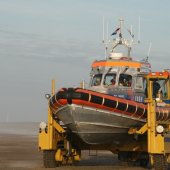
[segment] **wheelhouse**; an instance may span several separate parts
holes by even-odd
[[[121,59],[117,60],[111,59],[113,60],[95,61],[92,65],[91,76],[91,80],[89,85],[89,89],[100,92],[119,97],[137,101],[140,102],[144,102],[144,99],[146,96],[145,90],[146,86],[146,81],[144,77],[146,75],[150,72],[150,64],[146,62],[144,62],[132,61],[131,59],[127,60]]]

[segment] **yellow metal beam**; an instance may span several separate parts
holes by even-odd
[[[62,133],[66,131],[53,119],[51,110],[49,106],[48,107],[48,116],[47,131],[43,130],[43,131],[39,133],[39,149],[44,150],[49,150],[54,149],[52,150],[56,149],[57,143],[57,142],[59,139],[59,134],[57,134],[57,130],[60,133]],[[55,80],[52,80],[52,95],[56,94],[55,93]]]
[[[143,125],[139,130],[135,128],[130,128],[128,132],[128,134],[145,134],[143,133],[147,132],[148,127],[147,129],[147,123]]]
[[[49,144],[49,136],[48,138],[49,134],[44,131],[43,131],[39,133],[39,141],[38,142],[39,150],[49,150],[50,149]]]
[[[156,106],[155,101],[152,96],[153,90],[153,81],[152,81],[149,79],[147,79],[148,87],[148,100],[146,100],[148,103],[147,118],[147,122],[148,134],[147,132],[148,140],[148,152],[152,154],[163,154],[165,149],[164,148],[164,139],[163,135],[159,134],[157,134],[156,129],[157,124],[156,119],[156,109],[155,111]]]
[[[54,128],[60,133],[65,133],[65,131],[55,120],[53,123]]]
[[[167,95],[169,96],[167,96],[170,101],[170,77],[169,80],[167,83],[167,90],[168,94]]]

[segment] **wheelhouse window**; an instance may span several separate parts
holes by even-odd
[[[95,74],[92,80],[91,86],[97,86],[101,85],[102,75],[103,74],[97,74],[96,76]]]
[[[116,74],[114,73],[108,73],[110,74],[106,74],[104,80],[103,84],[108,86],[113,85],[115,85],[116,81]]]
[[[132,83],[132,76],[130,75],[124,74],[120,74],[119,79],[119,86],[131,87]]]
[[[168,81],[166,80],[159,80],[158,82],[160,85],[159,92],[161,96],[159,96],[165,99],[168,97],[168,92],[167,94],[168,90]]]
[[[138,76],[140,77],[136,77],[135,82],[135,89],[139,89],[143,90],[146,83],[143,78],[144,77]]]
[[[152,91],[153,90],[152,94],[153,92],[152,96],[153,94],[153,98],[160,98],[164,100],[166,100],[168,97],[168,88],[169,84],[168,80],[164,80],[154,79],[153,81],[153,85],[152,89],[153,87]],[[148,96],[148,94],[147,87],[146,85],[145,92],[147,98]]]

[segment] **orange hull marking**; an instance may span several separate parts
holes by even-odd
[[[121,114],[125,112],[124,111],[121,111],[113,108],[109,108],[109,107],[98,104],[93,103],[85,101],[79,100],[75,99],[77,100],[73,100],[73,103],[78,105],[85,106],[89,107],[96,108],[96,110],[101,109],[101,110],[105,110],[113,112],[116,112]],[[127,112],[124,114],[128,115],[132,115],[132,113],[129,113]]]
[[[142,115],[137,115],[133,113],[130,113],[125,111],[121,111],[116,109],[110,108],[106,106],[101,105],[93,103],[87,101],[83,101],[78,99],[73,99],[72,102],[74,104],[76,104],[83,107],[83,106],[88,107],[96,108],[96,110],[98,109],[105,110],[118,113],[121,114],[132,116],[137,118]],[[61,101],[60,99],[60,104],[64,105],[68,104],[66,99],[62,99]],[[143,119],[143,116],[142,117]]]
[[[121,102],[126,104],[127,99],[126,101],[126,99],[116,97],[105,94],[100,93],[92,91],[89,92],[88,90],[80,89],[79,89],[75,92],[82,92],[87,93],[101,97],[112,100],[114,99],[116,101]],[[147,108],[147,106],[142,103],[138,103],[138,107],[139,106],[142,108]],[[128,103],[132,105],[136,105],[136,103],[137,102],[128,100],[128,102]]]

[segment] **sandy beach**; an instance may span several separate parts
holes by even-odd
[[[37,139],[38,131],[38,123],[0,123],[0,170],[22,170],[20,169],[29,170],[42,170],[46,168],[43,168],[42,156],[42,152],[38,152],[38,137]],[[105,169],[112,170],[144,170],[144,168],[138,167],[130,167],[126,165],[125,165],[118,161],[116,156],[109,152],[99,151],[98,151],[96,156],[94,156],[95,152],[90,154],[93,155],[93,156],[89,156],[89,151],[83,151],[82,154],[82,160],[78,163],[76,165],[70,166],[57,167],[56,169],[59,170],[95,170],[107,170]]]

